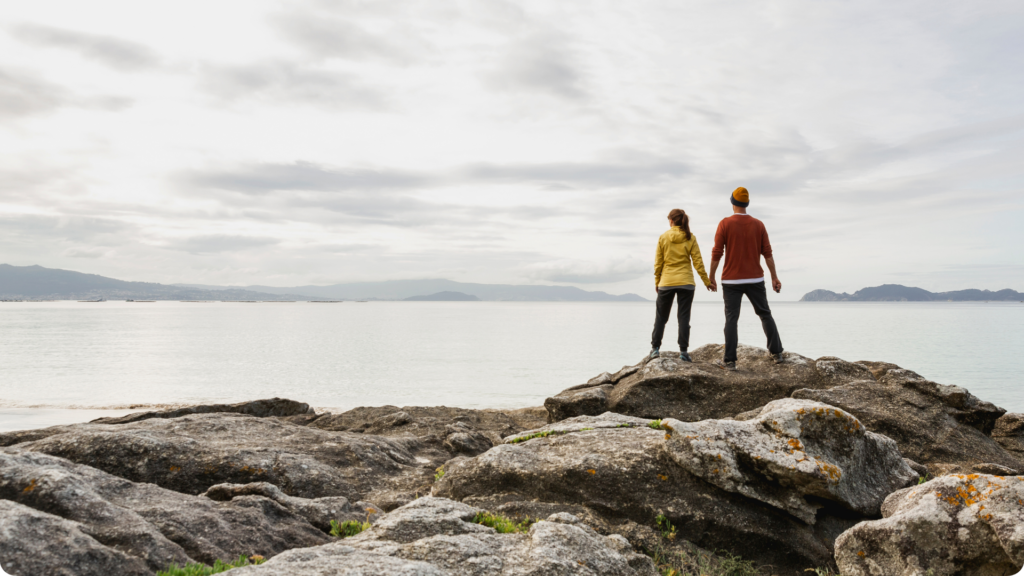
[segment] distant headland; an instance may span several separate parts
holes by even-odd
[[[141,300],[215,300],[219,301],[372,300],[471,301],[561,301],[584,302],[643,302],[648,300],[635,294],[614,295],[599,291],[587,291],[571,286],[476,284],[440,279],[401,280],[339,284],[324,286],[275,287],[255,285],[249,286],[221,286],[190,284],[165,284],[124,281],[92,274],[33,266],[15,266],[0,263],[0,300]]]
[[[1024,301],[1024,294],[1010,289],[995,291],[972,289],[937,293],[919,288],[893,284],[886,284],[881,286],[864,288],[852,294],[836,292],[820,289],[809,292],[802,297],[800,301],[823,302],[848,301]]]

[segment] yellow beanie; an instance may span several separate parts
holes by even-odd
[[[739,187],[735,190],[734,190],[731,196],[731,204],[741,207],[747,207],[749,204],[749,194],[746,188],[743,187]]]

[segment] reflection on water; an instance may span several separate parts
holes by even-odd
[[[519,407],[542,404],[544,398],[599,373],[637,362],[648,351],[654,303],[388,302],[318,305],[301,302],[268,304],[162,302],[142,304],[124,302],[0,303],[0,429],[10,429],[16,419],[8,409],[38,406],[53,408],[238,401],[273,396],[294,398],[319,407],[349,408],[362,405],[454,405],[468,407]],[[1024,369],[1024,303],[773,303],[785,349],[812,357],[831,355],[850,360],[888,360],[942,383],[964,385],[976,395],[1011,410],[1024,412],[1024,397],[1019,376]],[[712,295],[699,294],[692,319],[691,346],[722,341],[723,305]],[[759,321],[748,306],[741,317],[741,342],[764,346]],[[670,324],[663,349],[672,350],[676,328]]]

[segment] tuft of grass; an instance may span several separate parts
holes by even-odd
[[[700,552],[667,551],[660,549],[647,552],[654,562],[661,576],[757,576],[758,572],[753,563],[727,553],[721,552],[714,555]]]
[[[918,486],[919,485],[926,483],[930,478],[930,474],[926,474],[925,476],[919,478]]]
[[[677,529],[670,521],[667,517],[660,513],[656,518],[656,524],[663,537],[670,540],[674,540],[677,535]]]
[[[443,478],[445,474],[445,470],[443,465],[435,469],[434,481],[436,482],[439,481]]]
[[[180,566],[175,563],[170,564],[165,570],[157,572],[156,576],[207,576],[227,571],[236,568],[245,566],[262,564],[265,560],[264,556],[256,555],[249,557],[243,555],[233,562],[225,563],[217,559],[212,567],[201,563],[188,563],[184,566]]]
[[[660,430],[661,428],[662,420],[660,419],[656,419],[648,423],[649,427],[656,430]]]
[[[542,438],[554,435],[564,434],[567,432],[551,430],[548,430],[531,434],[513,439],[511,443],[515,444],[523,442],[537,438]]]
[[[531,525],[538,521],[535,519],[527,518],[518,523],[513,519],[503,516],[481,511],[476,514],[472,520],[473,523],[479,524],[490,527],[501,533],[523,533],[528,532]]]
[[[355,520],[350,520],[339,523],[335,520],[331,520],[330,523],[331,526],[330,535],[339,538],[344,538],[354,536],[371,527],[369,522],[362,522]]]

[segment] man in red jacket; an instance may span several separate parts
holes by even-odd
[[[745,294],[760,318],[767,340],[768,349],[776,364],[783,361],[783,348],[776,325],[768,305],[764,274],[759,262],[762,255],[771,275],[773,289],[778,294],[781,290],[781,283],[777,275],[772,250],[764,224],[759,220],[747,214],[746,209],[749,204],[749,192],[741,186],[732,193],[731,198],[734,214],[720,222],[716,234],[710,270],[711,290],[717,290],[716,274],[719,263],[724,253],[725,257],[722,280],[726,319],[725,332],[725,352],[721,367],[731,371],[736,369],[738,338],[738,327],[742,298]]]

